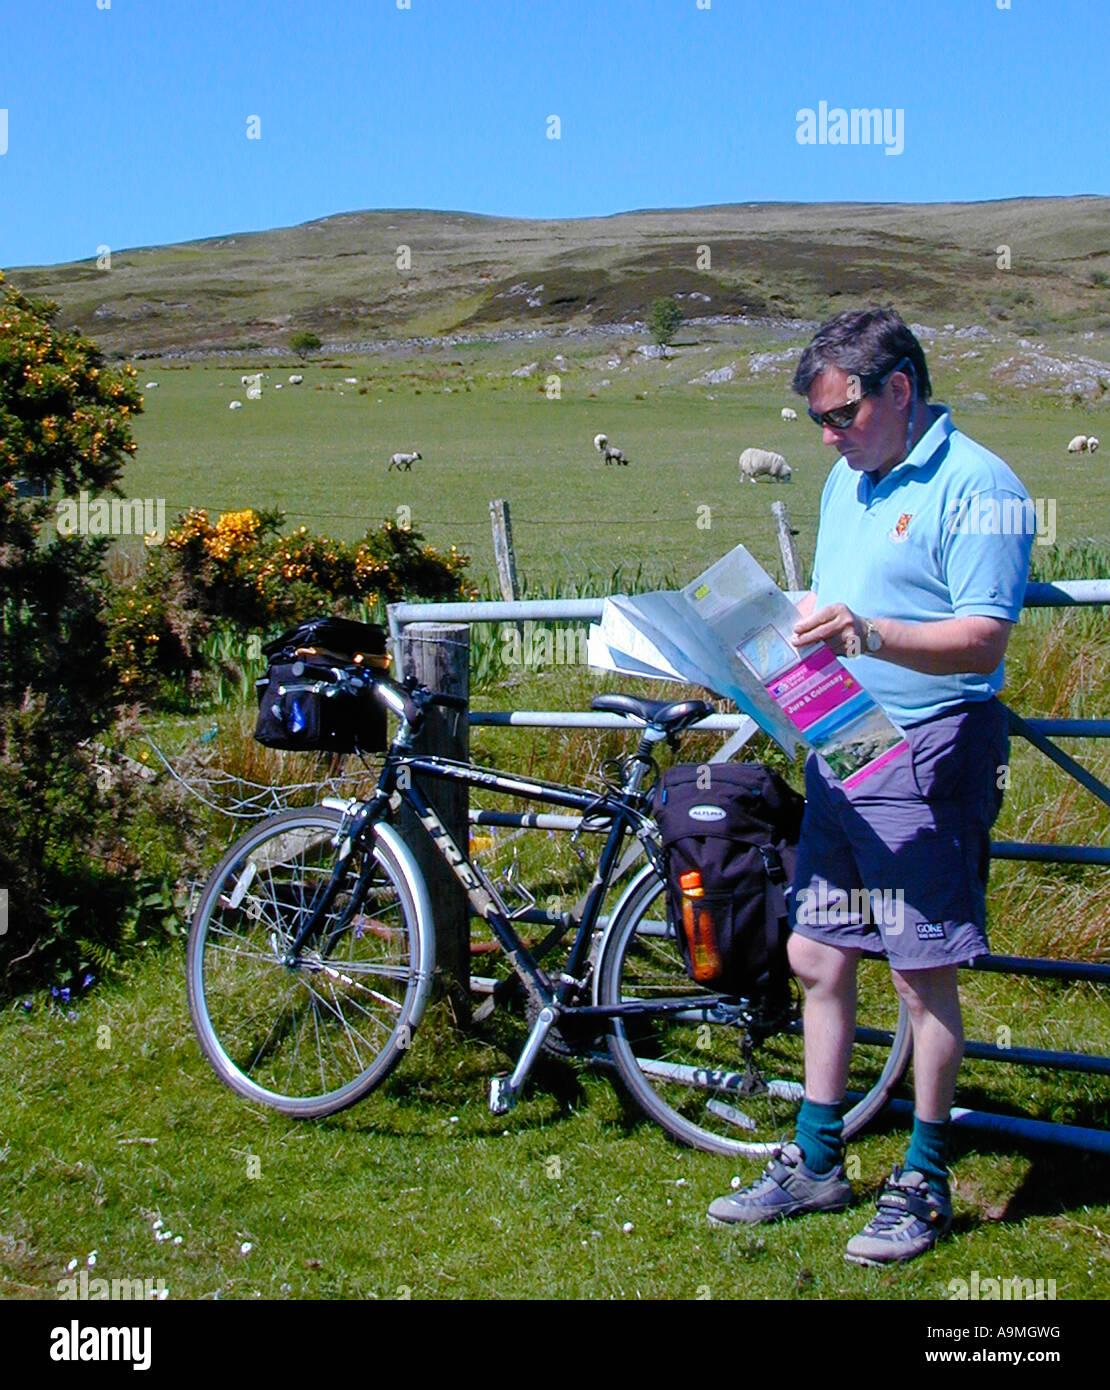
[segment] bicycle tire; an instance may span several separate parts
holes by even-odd
[[[319,807],[282,812],[245,833],[226,853],[202,892],[186,946],[189,1011],[203,1052],[221,1080],[240,1095],[289,1115],[311,1118],[334,1113],[358,1101],[381,1082],[402,1058],[424,1011],[434,964],[434,941],[426,888],[409,850],[391,826],[376,826],[373,876],[353,918],[325,955],[318,944],[303,952],[295,969],[284,964],[281,957],[312,908],[314,896],[329,879],[339,854],[333,840],[342,818],[339,810]],[[326,920],[335,924],[348,903],[366,851],[354,850],[349,857],[351,871]]]
[[[791,1136],[804,1082],[803,1048],[800,1024],[760,1041],[753,1055],[764,1090],[759,1090],[744,1061],[742,1007],[729,1004],[710,1013],[701,1001],[717,995],[687,977],[673,932],[666,922],[663,881],[646,865],[616,908],[604,942],[599,969],[598,1002],[607,1006],[634,999],[690,997],[690,1009],[681,1013],[610,1018],[609,1050],[624,1084],[641,1109],[674,1138],[692,1147],[727,1156],[770,1157]],[[856,1041],[849,1082],[850,1107],[845,1115],[844,1136],[850,1138],[874,1118],[905,1071],[913,1047],[908,1012],[893,991],[885,961],[861,961],[859,1015],[866,1014],[869,1030],[881,1029],[882,1041]]]

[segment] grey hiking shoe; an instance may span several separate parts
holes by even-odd
[[[947,1189],[930,1184],[920,1172],[904,1172],[896,1165],[879,1198],[876,1214],[860,1234],[852,1238],[847,1245],[845,1257],[848,1261],[863,1265],[882,1265],[909,1260],[929,1250],[950,1227],[952,1220],[952,1205]]]
[[[813,1211],[841,1211],[851,1203],[852,1191],[841,1164],[825,1175],[815,1175],[804,1164],[802,1150],[792,1141],[784,1145],[778,1157],[770,1160],[762,1176],[747,1187],[714,1200],[708,1210],[709,1221],[723,1224],[754,1224]]]

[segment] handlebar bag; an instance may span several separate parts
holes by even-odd
[[[678,765],[664,771],[655,786],[653,812],[664,846],[668,924],[675,934],[687,973],[695,979],[689,940],[684,926],[681,876],[695,870],[700,872],[703,894],[697,905],[710,919],[720,963],[714,978],[699,981],[727,995],[738,996],[776,1010],[789,998],[786,942],[789,931],[789,898],[805,801],[774,772],[761,764]]]
[[[321,751],[330,753],[377,752],[387,747],[385,710],[368,690],[333,690],[341,671],[356,669],[384,671],[388,665],[385,630],[381,626],[332,617],[320,617],[299,625],[262,647],[269,660],[265,676],[256,683],[260,707],[253,738],[265,746],[294,751]]]

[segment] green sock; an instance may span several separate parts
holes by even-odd
[[[814,1102],[805,1097],[798,1113],[795,1140],[803,1154],[806,1167],[819,1176],[828,1173],[841,1162],[843,1154],[843,1102],[827,1104]]]
[[[910,1144],[903,1163],[903,1172],[916,1171],[947,1189],[948,1180],[947,1159],[947,1121],[925,1121],[915,1114]]]

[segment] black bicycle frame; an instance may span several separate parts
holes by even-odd
[[[473,911],[487,922],[512,967],[542,999],[563,1003],[581,982],[578,978],[614,867],[628,831],[636,832],[643,816],[613,793],[595,794],[570,787],[524,779],[437,756],[403,755],[388,758],[379,787],[384,796],[396,791],[420,821],[438,851],[463,886]],[[397,776],[401,769],[443,780],[453,780],[535,801],[575,809],[592,818],[612,821],[587,897],[570,952],[554,985],[512,925],[514,919],[490,879],[468,860],[416,782]],[[542,914],[544,921],[558,920],[561,915]],[[378,816],[368,818],[367,829]]]

